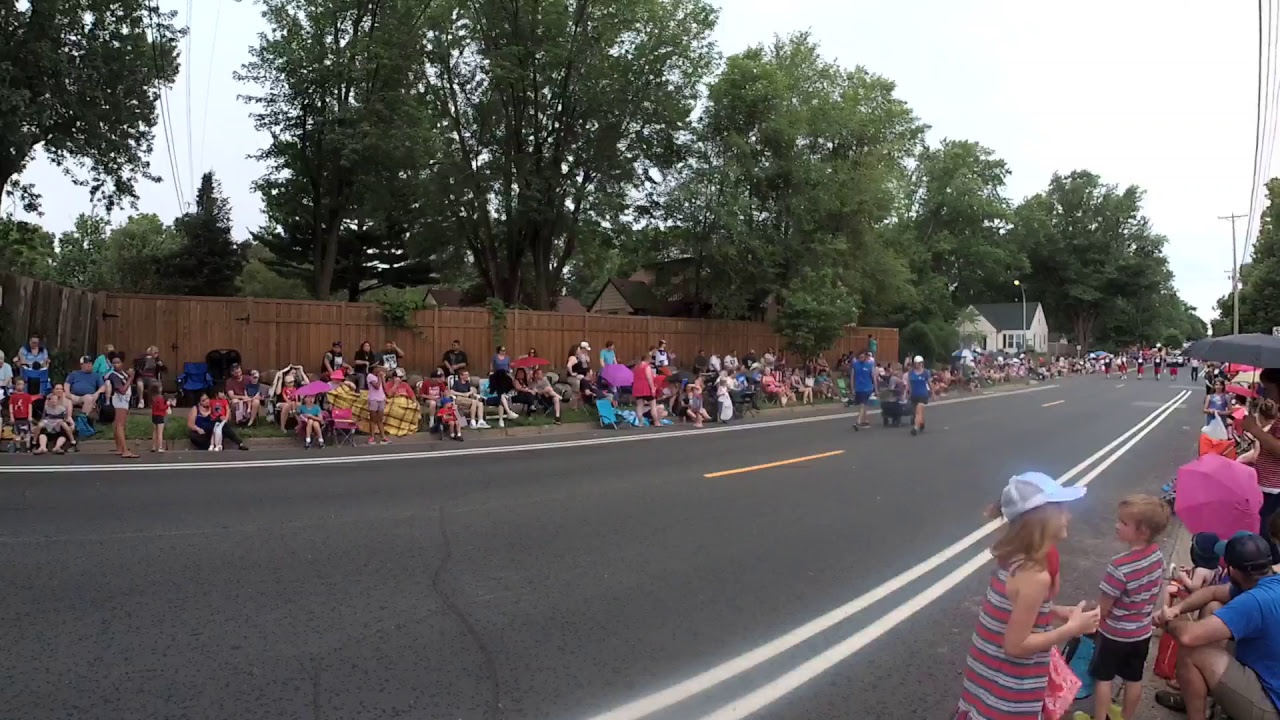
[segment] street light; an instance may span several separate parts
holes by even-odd
[[[1022,298],[1022,339],[1021,350],[1025,352],[1026,339],[1028,330],[1027,325],[1027,312],[1025,286],[1017,279],[1012,283],[1021,290]]]

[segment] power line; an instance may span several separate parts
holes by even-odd
[[[221,0],[217,0],[210,52],[205,95],[202,107],[202,125],[200,155],[200,165],[204,170],[204,152],[206,143],[209,111],[209,103],[213,73],[214,63],[216,56],[217,41],[222,5]]]
[[[1270,97],[1270,64],[1272,35],[1270,31],[1271,25],[1271,0],[1266,1],[1266,19],[1264,23],[1264,0],[1258,0],[1258,65],[1255,114],[1255,143],[1251,178],[1249,216],[1246,231],[1246,239],[1251,236],[1258,204],[1259,178],[1264,131],[1267,124],[1268,105]],[[1267,88],[1267,96],[1268,103],[1264,103],[1264,87]],[[1266,34],[1266,41],[1264,45],[1264,30]]]
[[[158,94],[157,103],[160,110],[162,133],[170,170],[173,174],[173,184],[180,211],[185,207],[182,193],[180,173],[172,140],[172,130],[167,103],[168,93],[167,87],[161,86]],[[158,50],[158,24],[157,20],[158,8],[157,3],[148,3],[149,16],[151,31],[150,45],[155,73],[155,81],[159,84],[163,75]]]
[[[187,0],[187,21],[188,25],[186,40],[187,76],[185,86],[185,115],[187,142],[188,179],[191,184],[190,191],[194,199],[196,192],[195,185],[192,105],[193,63],[193,22],[194,0]]]
[[[1239,262],[1243,263],[1248,256],[1250,244],[1261,232],[1261,220],[1267,201],[1266,188],[1271,178],[1271,171],[1280,114],[1277,110],[1277,102],[1280,98],[1280,69],[1276,69],[1280,61],[1280,14],[1272,6],[1268,13],[1270,23],[1268,33],[1269,40],[1267,97],[1264,106],[1264,124],[1261,130],[1262,134],[1260,154],[1262,169],[1255,179],[1257,189],[1255,196],[1256,207],[1252,208],[1254,213],[1250,220],[1250,231],[1245,234],[1243,249],[1239,256]]]

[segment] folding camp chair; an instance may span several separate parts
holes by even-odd
[[[355,447],[355,437],[359,427],[354,418],[352,408],[334,408],[331,413],[329,428],[331,432],[333,444],[338,447],[344,444]]]
[[[214,385],[213,379],[206,363],[186,362],[183,366],[183,370],[177,379],[177,388],[180,394],[184,395],[193,401],[197,398],[200,393],[213,391]]]
[[[29,394],[38,395],[46,397],[50,394],[52,388],[52,384],[49,378],[49,372],[47,368],[36,370],[26,367],[21,368],[21,376],[24,387]]]
[[[616,412],[611,400],[607,398],[595,399],[595,406],[599,417],[599,421],[602,428],[618,429],[618,420]]]

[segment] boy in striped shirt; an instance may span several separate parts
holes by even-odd
[[[1121,720],[1134,717],[1141,696],[1143,676],[1152,632],[1152,619],[1157,600],[1164,587],[1165,569],[1164,559],[1156,540],[1166,529],[1170,521],[1169,507],[1157,498],[1147,495],[1132,495],[1119,502],[1116,529],[1117,538],[1129,548],[1112,559],[1100,585],[1101,594],[1100,607],[1102,619],[1098,631],[1097,648],[1090,667],[1090,675],[1095,681],[1095,719]],[[1124,681],[1123,708],[1111,705],[1113,681],[1117,676]],[[1088,715],[1078,711],[1073,720],[1086,720]]]

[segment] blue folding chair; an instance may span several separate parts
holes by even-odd
[[[21,374],[24,387],[30,392],[32,388],[32,383],[38,383],[38,395],[47,396],[51,391],[52,385],[49,378],[49,373],[48,369],[35,370],[25,367],[21,369]]]
[[[618,418],[614,407],[610,399],[605,398],[595,400],[595,405],[598,414],[601,427],[604,428],[618,429]]]
[[[193,399],[203,392],[211,392],[214,387],[214,381],[206,363],[188,362],[183,364],[183,371],[177,379],[177,386],[179,392]]]

